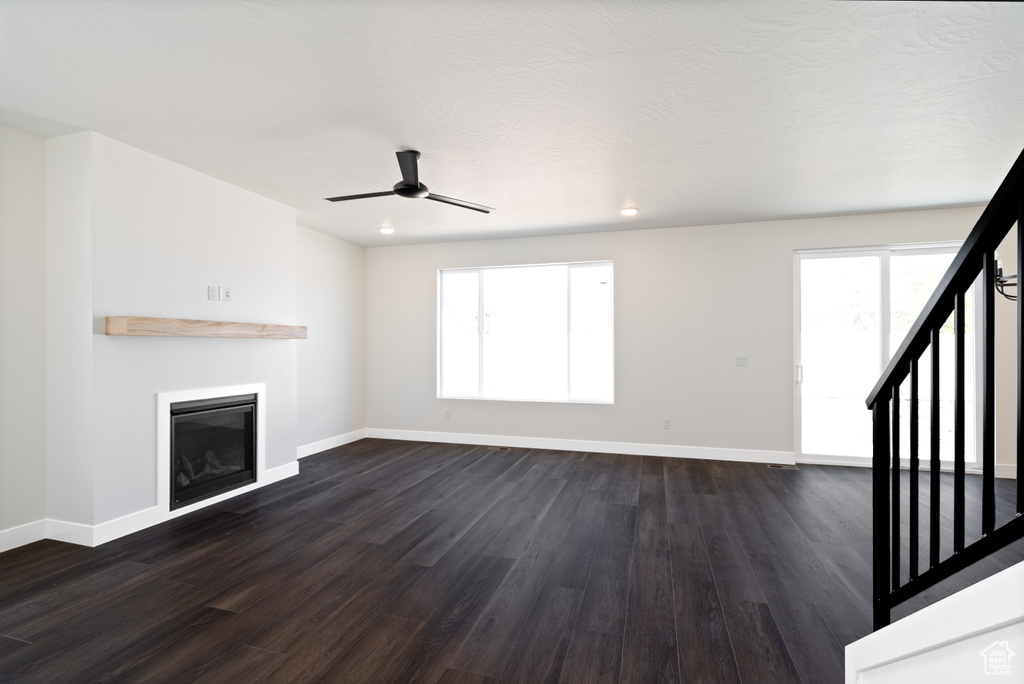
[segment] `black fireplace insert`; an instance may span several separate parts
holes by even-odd
[[[170,408],[171,418],[171,487],[170,510],[175,509],[256,482],[256,420],[257,394],[233,396],[172,403]]]

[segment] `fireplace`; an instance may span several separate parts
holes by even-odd
[[[173,510],[256,482],[257,421],[258,395],[254,393],[229,396],[206,398],[170,403],[170,509]]]

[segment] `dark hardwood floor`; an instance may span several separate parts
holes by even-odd
[[[646,457],[373,440],[363,441],[304,459],[296,477],[93,549],[44,540],[0,555],[0,682],[438,682],[444,684],[658,682],[842,682],[844,645],[870,632],[870,471],[863,469],[811,466],[781,471],[762,465]],[[893,615],[904,615],[1024,558],[1024,545],[1017,543],[906,605]],[[1001,521],[1012,509],[1011,481],[998,486]],[[973,530],[980,526],[977,506],[967,505]],[[948,555],[950,521],[944,518],[944,555]],[[953,488],[943,475],[946,502]]]

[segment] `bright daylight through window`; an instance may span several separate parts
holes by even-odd
[[[439,270],[438,397],[457,398],[612,403],[614,397],[613,374],[613,262],[587,262],[539,265]]]
[[[904,339],[954,257],[959,245],[939,245],[798,252],[797,289],[798,293],[796,362],[798,366],[796,443],[801,456],[871,457],[871,415],[864,403],[872,387]],[[939,390],[940,458],[952,459],[955,375],[952,315],[940,332],[939,357]],[[920,359],[919,443],[922,453],[929,453],[931,406],[931,353]],[[975,461],[975,363],[965,364],[966,399],[966,461]],[[975,359],[973,289],[966,296],[965,346],[967,359]],[[909,379],[901,389],[901,411],[906,417],[910,411]],[[902,453],[909,453],[909,420],[901,424]]]

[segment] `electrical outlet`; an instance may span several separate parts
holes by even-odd
[[[735,366],[742,367],[748,366],[748,357],[745,355],[736,355],[735,358]]]
[[[219,296],[220,300],[229,302],[232,301],[232,293],[230,287],[221,286],[219,289]]]
[[[212,285],[208,285],[208,299],[215,301],[219,299],[219,287]]]
[[[671,419],[669,418],[663,418],[663,429],[671,429]]]
[[[445,408],[444,411],[444,418],[446,419],[450,419],[451,417],[451,409],[449,408]]]

